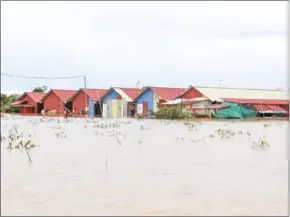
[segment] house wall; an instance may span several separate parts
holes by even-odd
[[[32,108],[33,107],[28,108],[30,107],[21,107],[20,109],[20,113],[23,114],[37,114],[38,108],[38,104],[27,95],[23,95],[25,96],[18,100],[27,100],[28,102],[27,104],[35,106]]]
[[[104,96],[103,100],[103,104],[107,104],[107,100],[113,99],[117,99],[117,97],[118,93],[114,90],[112,90],[112,91],[105,96]]]
[[[89,99],[88,95],[83,92],[85,91],[80,91],[78,95],[76,96],[75,97],[72,103],[73,105],[73,109],[75,109],[75,112],[78,113],[83,109],[84,111],[85,107],[88,107],[89,105]],[[85,101],[86,99],[86,103],[85,105]]]
[[[60,99],[54,92],[52,92],[44,99],[43,104],[43,106],[46,111],[46,109],[49,110],[55,110],[63,112],[64,110],[64,105],[62,101]]]
[[[139,98],[135,101],[137,101],[137,114],[138,114],[142,115],[143,113],[143,102],[147,102],[148,104],[148,110],[153,110],[153,91],[150,89],[145,91],[138,97]]]
[[[143,115],[143,102],[147,102],[148,104],[148,114],[146,115],[149,115],[150,110],[157,113],[158,109],[157,103],[159,102],[159,97],[155,92],[150,89],[145,91],[137,98],[136,102],[137,104],[137,114]]]
[[[114,90],[112,90],[112,91],[105,96],[104,95],[103,102],[103,117],[106,118],[118,118],[127,117],[128,102],[123,98]]]
[[[20,113],[23,114],[35,114],[36,112],[35,111],[35,107],[21,107],[20,109]]]
[[[211,105],[213,103],[209,100],[205,100],[203,101],[197,102],[193,104],[191,104],[192,109],[193,108],[198,107]]]

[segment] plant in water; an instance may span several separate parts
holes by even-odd
[[[32,161],[29,151],[37,146],[32,140],[33,135],[31,134],[28,135],[28,138],[24,138],[24,136],[23,132],[19,132],[18,127],[17,125],[13,125],[11,130],[8,133],[8,134],[7,138],[3,136],[1,139],[3,141],[7,141],[8,143],[7,150],[10,152],[14,150],[17,150],[24,151],[28,157],[29,163],[32,163]]]
[[[66,138],[66,136],[65,132],[63,128],[59,126],[57,126],[57,131],[55,133],[56,137],[59,138]]]
[[[265,135],[262,135],[257,142],[253,142],[252,148],[253,147],[255,149],[265,149],[269,147],[270,147],[270,146],[267,141],[265,137]]]
[[[142,120],[143,119],[143,115],[139,114],[138,113],[137,118],[138,120]]]

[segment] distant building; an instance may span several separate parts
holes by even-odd
[[[45,93],[33,92],[25,92],[13,103],[10,105],[16,107],[20,107],[20,113],[23,114],[40,114],[42,109],[42,103],[40,103],[40,102],[44,95],[45,97]]]
[[[120,88],[112,87],[105,93],[101,99],[101,100],[103,104],[103,117],[106,118],[120,118],[134,116],[135,114],[135,104],[133,103],[133,99],[138,95],[141,93],[141,89],[137,88]]]
[[[73,109],[75,113],[79,113],[83,110],[84,111],[86,107],[88,107],[89,117],[93,117],[97,116],[102,117],[102,109],[101,96],[102,98],[105,93],[107,93],[108,89],[86,89],[80,88],[69,100],[67,100],[72,102],[72,109]]]
[[[45,111],[52,111],[58,113],[64,113],[65,110],[69,112],[73,111],[72,110],[72,103],[67,101],[77,92],[75,90],[71,90],[55,89],[51,89],[41,100],[43,104],[43,107]]]
[[[221,103],[230,105],[230,108],[215,108],[217,116],[219,112],[222,117],[232,114],[235,118],[234,113],[241,113],[237,116],[242,116],[242,114],[247,112],[253,116],[257,114],[260,115],[269,115],[274,114],[281,115],[289,113],[289,98],[287,90],[277,90],[257,89],[235,88],[208,87],[192,86],[179,96],[177,98],[187,98],[188,95],[193,96],[192,100],[199,97],[205,97],[209,100],[214,104]],[[207,109],[206,105],[198,106],[196,104],[192,104],[191,108]],[[226,114],[222,114],[223,111]]]
[[[157,112],[159,109],[159,105],[168,101],[174,100],[178,96],[183,93],[186,89],[184,88],[179,88],[159,87],[147,87],[134,99],[134,103],[135,101],[137,105],[137,113],[146,117],[150,116],[152,112]]]

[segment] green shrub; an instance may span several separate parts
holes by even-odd
[[[191,113],[188,111],[184,109],[178,108],[162,108],[157,112],[155,114],[156,119],[183,119],[192,117]]]

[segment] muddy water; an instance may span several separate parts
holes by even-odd
[[[84,120],[76,119],[71,123],[57,123],[55,118],[39,124],[39,118],[31,118],[9,117],[1,120],[1,134],[5,136],[12,124],[17,124],[20,131],[25,133],[32,132],[36,135],[32,140],[41,146],[31,152],[33,164],[29,166],[26,155],[19,152],[8,153],[3,142],[1,156],[2,169],[1,183],[2,181],[1,195],[2,215],[287,215],[287,169],[286,152],[287,126],[285,122],[268,122],[271,126],[263,127],[266,122],[202,122],[197,131],[191,131],[182,123],[177,123],[164,124],[159,121],[139,121],[135,120],[131,123],[121,123],[119,128],[114,129],[120,133],[119,137],[109,135],[113,129],[101,129],[96,127],[96,123],[84,123]],[[220,128],[243,131],[243,135],[234,135],[227,139],[221,139],[214,131]],[[253,150],[252,145],[263,133],[271,147],[262,150]],[[55,134],[58,130],[52,128],[58,125],[63,128],[66,138],[57,138]],[[247,137],[246,132],[251,132],[251,138]],[[144,126],[144,130],[140,130],[140,125]],[[208,134],[214,134],[211,139]]]

